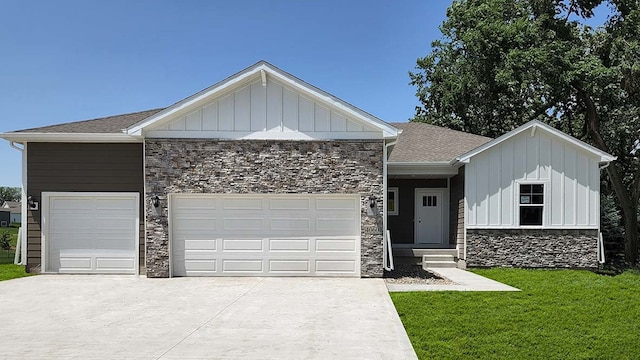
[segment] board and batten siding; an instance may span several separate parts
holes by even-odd
[[[140,194],[140,231],[139,262],[143,267],[145,251],[144,213],[143,150],[143,144],[139,143],[118,144],[114,143],[105,144],[97,143],[29,143],[27,147],[27,171],[28,175],[27,194],[42,204],[41,192],[136,192]],[[41,261],[41,210],[27,212],[27,271],[37,271]]]
[[[380,131],[351,118],[321,103],[274,80],[269,79],[265,87],[259,80],[243,86],[236,90],[218,97],[200,108],[185,114],[180,114],[175,118],[156,127],[149,128],[148,137],[165,137],[171,135],[178,136],[182,133],[195,132],[231,133],[268,132],[343,133],[379,134]]]
[[[510,228],[519,227],[518,183],[544,183],[544,195],[543,228],[599,228],[599,159],[570,143],[539,129],[532,137],[530,131],[520,133],[472,157],[466,166],[465,189],[468,228]]]

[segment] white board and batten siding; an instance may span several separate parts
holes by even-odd
[[[43,242],[42,262],[44,272],[85,274],[136,274],[138,266],[139,220],[139,193],[70,193],[42,192]]]
[[[343,276],[360,277],[360,195],[265,194],[228,195],[220,194],[170,194],[171,272],[173,276]]]
[[[382,132],[370,125],[349,117],[341,112],[288,87],[270,78],[264,87],[259,79],[233,91],[210,100],[207,104],[187,113],[178,115],[148,130],[147,137],[196,138],[284,139],[301,140],[328,138],[373,139],[382,137]]]
[[[544,184],[543,228],[599,228],[599,200],[600,174],[598,157],[570,143],[539,129],[532,137],[530,130],[520,133],[472,157],[465,167],[465,191],[467,215],[467,228],[512,228],[519,227],[519,205],[518,200],[519,184],[523,183]]]

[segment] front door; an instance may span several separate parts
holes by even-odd
[[[415,194],[415,242],[418,244],[441,244],[443,241],[443,220],[444,198],[442,190],[426,189],[416,189]]]

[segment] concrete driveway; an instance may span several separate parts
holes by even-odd
[[[0,282],[0,359],[282,359],[411,359],[416,357],[382,279],[278,278],[194,278],[150,279],[132,276],[110,276],[43,275]]]

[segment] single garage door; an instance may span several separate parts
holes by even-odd
[[[360,195],[252,195],[172,194],[170,202],[172,274],[176,276],[351,276],[356,277],[360,275]]]
[[[46,256],[45,265],[46,272],[67,273],[135,274],[138,260],[139,214],[139,195],[135,193],[43,193],[43,221],[45,233],[43,245]]]

